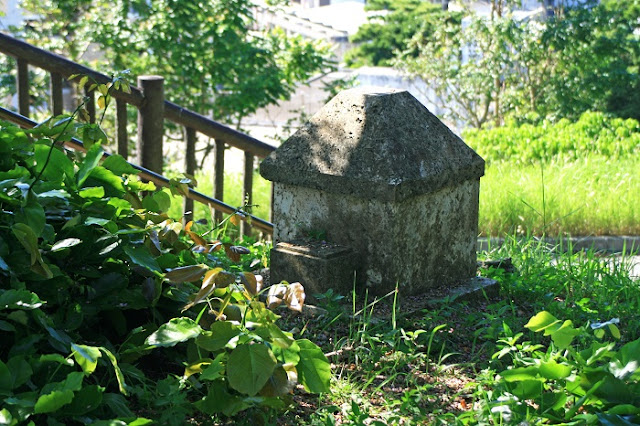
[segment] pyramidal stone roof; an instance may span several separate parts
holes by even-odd
[[[260,172],[264,178],[272,181],[356,196],[369,199],[374,198],[386,201],[398,201],[428,193],[472,179],[479,179],[484,173],[484,160],[407,91],[379,88],[344,90],[328,103],[304,126],[261,163]]]

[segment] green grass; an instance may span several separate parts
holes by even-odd
[[[321,345],[335,366],[331,393],[308,399],[292,408],[281,420],[286,424],[464,424],[510,424],[491,408],[501,405],[497,399],[509,395],[509,384],[500,379],[499,371],[533,365],[550,358],[576,369],[583,368],[570,351],[558,350],[549,337],[526,329],[524,324],[538,312],[546,311],[560,319],[572,321],[567,327],[578,330],[570,350],[577,351],[598,347],[604,362],[592,361],[591,368],[607,369],[610,357],[623,345],[640,338],[640,282],[629,277],[630,263],[626,258],[605,259],[592,252],[559,255],[537,241],[509,239],[500,249],[480,254],[481,258],[512,258],[517,272],[508,273],[501,269],[484,270],[484,274],[497,279],[500,287],[498,294],[466,300],[443,299],[425,308],[425,300],[390,296],[383,299],[367,300],[360,295],[358,303],[342,303],[334,293],[320,299],[329,313],[314,321],[287,316],[288,326]],[[514,417],[532,424],[548,421],[549,412],[512,402],[510,406]],[[588,325],[618,317],[620,336],[618,340],[606,328],[601,339]],[[552,396],[568,392],[564,380],[548,380],[545,389]],[[578,416],[598,414],[598,402],[591,401],[594,405]],[[566,404],[567,413],[575,400],[569,399]],[[576,422],[586,421],[583,417],[575,417]],[[612,342],[606,348],[602,342]]]
[[[495,163],[487,165],[485,176],[481,178],[480,195],[479,232],[481,236],[498,236],[518,234],[545,235],[567,234],[576,236],[597,235],[640,235],[640,176],[640,158],[630,157],[614,160],[593,155],[584,159],[573,161],[556,160],[546,164],[516,165],[509,163]],[[251,212],[258,217],[269,219],[271,184],[256,173],[254,177],[254,206]],[[225,174],[225,202],[235,207],[243,204],[241,199],[242,177],[239,173]],[[212,178],[200,172],[196,177],[198,182],[197,191],[212,195]],[[181,217],[182,201],[175,196],[170,213],[171,217]],[[196,202],[195,218],[210,218],[209,208]]]
[[[270,216],[271,183],[262,178],[256,171],[253,178],[254,185],[252,207],[248,211],[258,217],[268,220]],[[243,185],[241,173],[227,173],[225,176],[224,186],[225,190],[223,200],[225,203],[235,207],[242,207],[244,203],[242,191]],[[206,175],[201,171],[196,174],[197,185],[196,190],[206,195],[213,196],[213,184],[211,175]],[[211,220],[211,213],[208,207],[200,203],[195,203],[194,208],[194,218]],[[169,215],[174,218],[178,218],[182,216],[182,198],[177,196],[172,198],[172,205],[169,211]]]
[[[479,231],[482,236],[501,236],[515,233],[538,235],[557,235],[565,233],[572,235],[640,235],[640,179],[640,158],[630,157],[614,160],[593,155],[584,159],[573,161],[553,161],[547,164],[515,165],[507,162],[487,165],[486,174],[481,180],[480,191]]]

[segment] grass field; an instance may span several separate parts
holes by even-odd
[[[507,162],[487,165],[485,177],[481,178],[479,229],[482,236],[501,236],[515,233],[539,235],[557,235],[565,233],[576,236],[595,235],[640,235],[640,173],[640,159],[632,157],[616,160],[592,156],[585,159],[569,162],[553,161],[545,165],[515,165]]]
[[[412,298],[392,295],[374,300],[360,296],[358,304],[330,292],[323,296],[321,306],[328,312],[319,318],[294,317],[283,313],[284,329],[301,330],[300,334],[320,344],[334,366],[331,393],[316,397],[296,395],[291,408],[277,424],[355,425],[534,424],[550,423],[579,424],[597,424],[607,418],[606,412],[625,412],[620,401],[594,390],[596,396],[580,400],[576,377],[608,376],[609,360],[618,360],[620,347],[626,344],[628,349],[640,346],[640,314],[640,286],[630,276],[630,260],[623,257],[612,260],[600,257],[593,252],[558,255],[532,239],[517,242],[508,238],[507,244],[498,250],[479,254],[482,259],[512,258],[515,272],[489,268],[482,273],[499,281],[499,291],[465,300],[443,299],[433,301],[425,308],[425,297]],[[564,342],[525,326],[530,319],[543,310],[549,318],[557,317],[572,337],[570,345],[563,349]],[[609,390],[628,402],[640,397],[635,374],[614,382]],[[537,365],[561,369],[572,375],[531,375]],[[526,393],[527,402],[513,396],[519,392],[518,384],[532,385],[536,382],[545,386]],[[238,423],[248,422],[256,414],[248,412],[233,420]],[[521,375],[503,379],[511,369]],[[627,423],[599,423],[604,424],[635,424],[631,414]],[[561,400],[565,401],[552,407],[543,404]],[[614,325],[596,325],[615,318]],[[267,425],[276,421],[267,413]],[[639,351],[627,359],[640,357]],[[581,382],[588,390],[591,384]]]
[[[545,165],[533,164],[525,166],[512,164],[507,162],[488,164],[485,175],[481,180],[479,231],[480,236],[500,236],[516,234],[551,235],[569,234],[575,236],[600,235],[640,235],[640,176],[640,158],[630,157],[619,160],[607,159],[593,155],[589,158],[573,161],[553,161]],[[269,218],[270,202],[270,183],[256,173],[254,177],[254,197],[252,213],[261,218]],[[242,176],[238,173],[225,175],[225,202],[235,207],[242,205]],[[196,176],[199,184],[197,189],[206,194],[212,194],[211,177],[200,173]],[[196,218],[210,218],[208,207],[196,204]],[[176,197],[171,210],[172,217],[180,217],[181,201]]]
[[[271,183],[265,180],[256,172],[254,175],[254,185],[252,206],[248,211],[256,216],[268,220],[270,216]],[[239,173],[229,173],[225,175],[225,191],[224,202],[234,207],[241,207],[245,204],[242,198],[242,175]],[[196,173],[196,179],[198,183],[196,190],[210,196],[213,196],[213,188],[212,177],[201,172]],[[169,213],[172,218],[179,218],[182,214],[182,198],[178,196],[172,198],[172,205]],[[194,217],[198,219],[204,218],[210,219],[211,215],[208,207],[199,203],[195,203],[194,210]]]

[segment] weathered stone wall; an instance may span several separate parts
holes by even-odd
[[[293,241],[309,233],[325,232],[328,241],[348,246],[355,251],[358,262],[357,276],[359,284],[368,286],[374,294],[382,295],[394,289],[397,281],[404,294],[418,293],[421,288],[448,285],[461,281],[475,275],[479,182],[467,181],[455,187],[446,187],[434,193],[426,194],[397,203],[373,200],[279,183],[274,183],[274,195],[275,241]],[[336,283],[336,287],[345,287],[340,283]]]
[[[375,88],[345,91],[334,98],[301,129],[261,163],[262,176],[274,182],[274,237],[276,242],[292,242],[308,235],[325,234],[329,242],[351,247],[356,257],[356,274],[360,283],[369,287],[372,293],[382,295],[392,291],[397,283],[405,294],[415,294],[434,287],[447,287],[475,276],[479,181],[484,172],[484,161],[456,135],[408,93]],[[311,264],[328,265],[321,259],[295,263],[297,254],[288,255],[284,249],[276,265],[278,269],[291,259],[289,271],[305,271],[304,276],[313,277]],[[312,283],[315,289],[342,288],[351,283]]]

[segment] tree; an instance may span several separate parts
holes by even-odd
[[[364,66],[391,66],[396,50],[406,50],[406,42],[417,33],[428,35],[432,32],[435,17],[440,15],[441,6],[418,0],[374,0],[367,3],[366,10],[381,12],[373,17],[369,18],[369,22],[361,26],[350,41],[358,45],[345,54],[345,63],[349,66],[355,67]]]
[[[511,58],[515,46],[519,46],[522,36],[522,32],[512,19],[498,18],[491,20],[475,18],[465,25],[461,25],[455,22],[444,23],[431,37],[426,38],[417,34],[410,42],[408,49],[409,54],[403,52],[394,64],[411,75],[419,77],[429,84],[435,94],[434,100],[445,111],[447,118],[459,123],[466,123],[474,127],[480,127],[489,122],[500,123],[509,105],[501,101],[513,87],[517,63]],[[411,53],[414,50],[420,52],[414,58]]]
[[[636,117],[640,116],[638,82],[638,51],[639,47],[638,22],[631,9],[618,10],[605,3],[601,5],[589,4],[574,8],[557,9],[551,18],[541,20],[516,21],[508,12],[508,5],[496,3],[489,18],[471,17],[462,26],[452,22],[442,22],[431,38],[417,33],[409,43],[408,48],[397,57],[395,63],[397,67],[430,83],[436,95],[436,99],[447,112],[448,117],[464,125],[479,127],[488,124],[500,125],[507,116],[522,120],[536,120],[540,118],[576,118],[586,110],[598,110],[624,117]],[[634,6],[636,0],[628,0]]]
[[[51,49],[74,60],[81,60],[84,52],[92,47],[99,52],[94,68],[130,69],[133,75],[158,74],[165,77],[165,92],[168,99],[221,121],[241,123],[242,118],[262,107],[290,97],[297,84],[329,66],[330,49],[328,45],[287,35],[281,30],[259,31],[251,10],[253,3],[249,0],[218,0],[203,2],[196,0],[115,0],[24,0],[22,4],[25,10],[37,17],[26,27],[18,30],[18,35],[39,46]]]

